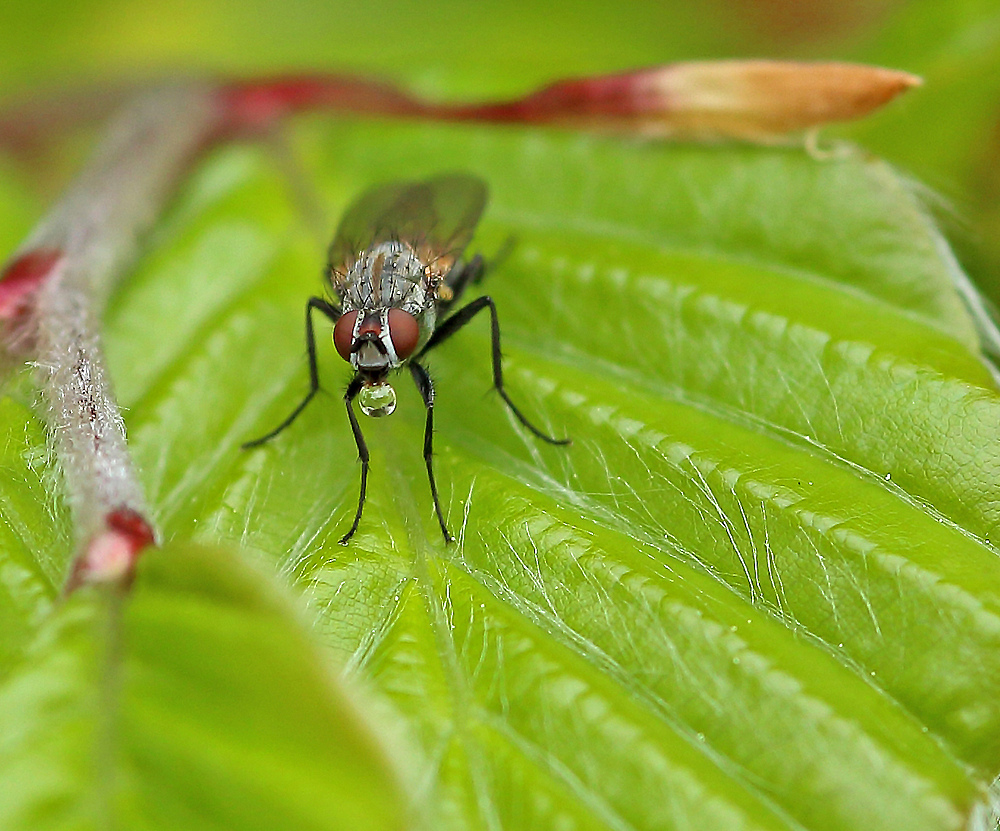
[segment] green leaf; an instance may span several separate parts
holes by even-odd
[[[398,828],[405,811],[384,750],[378,746],[286,603],[253,569],[219,550],[172,546],[144,557],[134,593],[126,597],[114,589],[84,589],[59,606],[42,626],[23,663],[0,689],[0,826],[12,830],[139,828],[272,829]]]
[[[957,828],[971,815],[1000,762],[998,567],[995,550],[998,404],[990,373],[976,353],[976,335],[953,291],[954,264],[915,196],[883,163],[858,157],[819,163],[798,150],[666,148],[527,131],[315,122],[295,130],[295,148],[331,216],[372,181],[460,167],[483,175],[494,191],[476,246],[490,254],[512,233],[517,246],[484,285],[500,307],[509,391],[531,416],[574,445],[547,447],[519,428],[491,393],[486,321],[472,325],[435,353],[437,472],[446,514],[461,541],[445,547],[436,528],[421,458],[422,405],[400,375],[398,413],[363,425],[374,456],[365,516],[350,547],[336,545],[357,506],[357,454],[337,392],[350,374],[321,337],[323,395],[278,440],[252,453],[237,447],[277,423],[306,391],[302,321],[305,298],[318,291],[324,241],[310,239],[266,153],[246,147],[220,152],[200,169],[162,225],[140,273],[114,300],[108,347],[151,498],[169,536],[233,540],[271,560],[317,611],[323,641],[394,703],[426,758],[427,809],[441,826],[590,827]]]

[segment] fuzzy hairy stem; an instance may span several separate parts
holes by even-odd
[[[61,464],[79,539],[84,545],[84,557],[103,533],[122,534],[109,526],[109,517],[122,512],[141,517],[146,516],[146,502],[127,448],[124,424],[114,397],[100,339],[100,318],[106,296],[136,257],[140,237],[156,221],[168,196],[215,128],[217,111],[211,91],[201,85],[164,88],[136,99],[113,120],[106,136],[79,177],[23,245],[15,263],[39,251],[48,252],[50,266],[32,299],[27,329],[54,447]]]

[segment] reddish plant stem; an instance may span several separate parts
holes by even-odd
[[[921,82],[906,72],[856,64],[734,60],[730,61],[677,63],[612,74],[560,80],[523,96],[507,100],[479,102],[437,102],[424,100],[385,82],[348,75],[306,74],[215,82],[220,119],[216,139],[230,138],[272,126],[294,112],[317,111],[448,121],[539,124],[698,139],[733,138],[759,140],[864,116]],[[14,151],[27,149],[76,124],[93,121],[143,91],[135,87],[82,90],[0,110],[0,144]]]
[[[726,138],[761,140],[864,116],[921,82],[919,78],[904,72],[856,64],[834,63],[803,63],[757,60],[679,63],[607,75],[560,80],[522,97],[503,101],[445,103],[424,101],[389,85],[355,77],[332,75],[292,76],[223,83],[221,108],[229,113],[227,126],[235,132],[267,125],[299,111],[319,110],[448,121],[536,124],[702,140]]]

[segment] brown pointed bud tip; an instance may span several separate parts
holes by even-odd
[[[660,123],[664,133],[680,136],[760,139],[808,129],[830,123],[864,117],[909,89],[923,83],[919,77],[898,70],[848,63],[802,63],[762,60],[681,63],[633,74],[642,99],[652,101],[658,96],[663,107]]]
[[[138,558],[142,551],[155,543],[155,535],[151,526],[143,516],[133,509],[122,507],[109,512],[105,519],[105,527],[92,537],[75,562],[66,587],[68,593],[83,584],[127,582],[131,579]]]
[[[896,70],[847,63],[803,63],[763,60],[677,63],[625,73],[566,80],[555,83],[523,99],[477,110],[480,117],[539,123],[551,123],[686,139],[732,139],[763,140],[829,123],[863,117],[922,81],[916,76]]]

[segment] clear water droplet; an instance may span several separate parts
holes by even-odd
[[[373,417],[383,417],[393,413],[396,405],[396,395],[392,386],[387,383],[364,386],[359,394],[359,405],[364,414]]]

